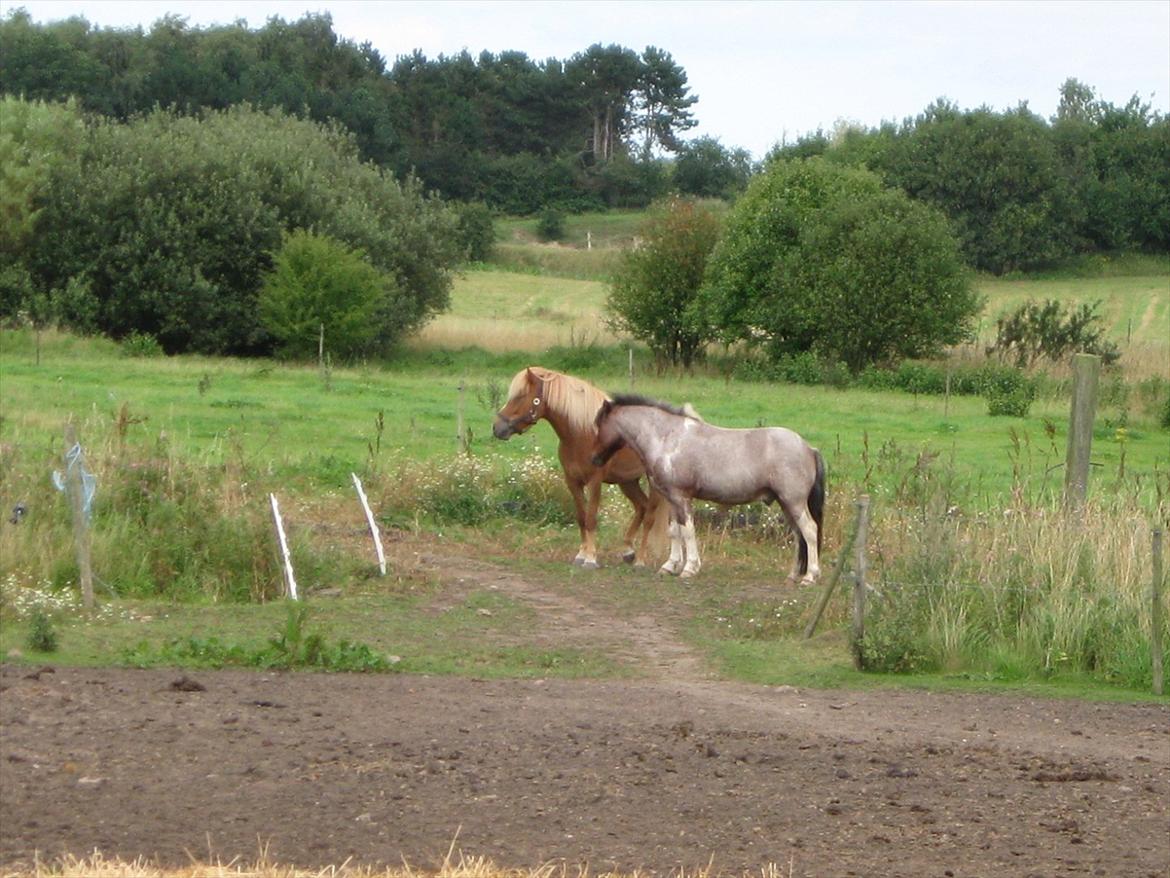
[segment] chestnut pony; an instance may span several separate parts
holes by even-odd
[[[662,507],[661,496],[651,488],[648,496],[639,483],[645,471],[639,457],[630,449],[616,453],[601,467],[591,462],[596,436],[595,419],[607,396],[602,390],[579,378],[538,366],[531,366],[517,373],[511,381],[507,402],[496,415],[492,433],[501,440],[526,431],[542,418],[548,421],[559,439],[558,453],[566,483],[574,502],[582,542],[572,564],[592,569],[598,567],[596,537],[602,483],[616,484],[634,507],[634,514],[624,534],[623,560],[641,565],[649,562],[648,553],[652,551],[651,533],[658,518],[663,530],[667,519],[655,513]],[[633,542],[641,528],[642,535],[636,550]]]
[[[690,577],[698,573],[701,565],[695,532],[692,502],[694,498],[732,505],[762,500],[779,503],[797,538],[797,554],[790,578],[811,582],[818,577],[825,493],[825,469],[822,455],[799,435],[785,428],[730,429],[713,426],[696,417],[693,410],[634,395],[619,395],[602,403],[596,417],[597,437],[592,461],[599,466],[632,448],[644,462],[649,480],[672,508],[670,557],[660,571]]]

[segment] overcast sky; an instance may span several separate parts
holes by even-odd
[[[1055,113],[1061,83],[1073,76],[1112,104],[1125,104],[1134,94],[1164,115],[1170,112],[1170,0],[1091,2],[995,2],[991,0],[936,2],[797,2],[705,2],[576,0],[381,2],[374,0],[236,0],[0,0],[0,11],[23,6],[38,23],[79,15],[100,26],[148,26],[168,12],[184,16],[193,27],[245,19],[250,27],[259,27],[272,15],[294,21],[306,12],[330,12],[336,33],[358,42],[370,41],[389,61],[419,48],[427,56],[520,50],[534,59],[567,58],[595,43],[614,43],[640,51],[650,44],[670,52],[688,75],[699,125],[688,136],[717,136],[726,147],[747,147],[758,159],[774,144],[846,120],[870,126],[915,116],[940,96],[968,109],[986,105],[1000,111],[1023,102],[1045,119]]]

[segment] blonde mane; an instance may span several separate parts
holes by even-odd
[[[509,389],[509,400],[526,391],[527,384],[527,371],[531,372],[544,383],[544,404],[551,411],[564,417],[574,431],[594,433],[596,428],[594,422],[598,411],[608,396],[598,388],[581,379],[543,367],[532,366],[519,372],[514,376]]]

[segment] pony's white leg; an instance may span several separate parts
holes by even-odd
[[[686,562],[680,577],[687,578],[692,577],[698,574],[701,568],[701,563],[695,531],[693,512],[689,509],[686,521],[682,528],[685,541]]]
[[[807,569],[801,582],[808,583],[815,582],[820,574],[820,569],[817,545],[817,526],[811,514],[807,509],[802,510],[796,521],[796,526],[803,537],[807,546]],[[797,565],[799,565],[799,544],[797,550]],[[794,578],[798,573],[798,566],[794,570]]]
[[[600,481],[584,484],[565,478],[573,499],[581,538],[580,547],[572,562],[576,566],[580,566],[590,569],[599,568],[596,558],[596,535],[597,509],[599,504],[601,487]]]
[[[677,574],[682,570],[684,562],[681,527],[672,511],[669,527],[671,545],[669,558],[659,569],[659,573],[670,574]]]

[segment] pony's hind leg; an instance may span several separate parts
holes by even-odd
[[[792,568],[787,578],[790,583],[802,582],[810,583],[816,580],[820,572],[817,548],[817,527],[814,519],[806,506],[801,506],[798,511],[782,501],[781,506],[794,538],[795,548]]]
[[[815,582],[820,574],[817,525],[811,513],[807,508],[803,508],[795,522],[795,527],[797,534],[797,555],[793,578],[803,575],[801,581],[805,584]]]
[[[682,538],[682,528],[672,510],[669,524],[670,544],[670,556],[659,569],[659,573],[674,575],[680,573],[683,568],[684,560],[684,554]]]
[[[640,554],[635,548],[635,540],[646,519],[650,504],[638,481],[619,483],[619,487],[622,492],[630,501],[634,508],[634,514],[625,532],[623,545],[622,560],[628,563],[642,562],[640,566],[645,564],[644,551]],[[644,550],[645,537],[641,542]]]
[[[689,578],[697,575],[701,568],[701,563],[695,530],[693,510],[688,502],[686,519],[682,526],[682,535],[685,542],[685,552],[686,556],[685,565],[680,575],[683,578]]]

